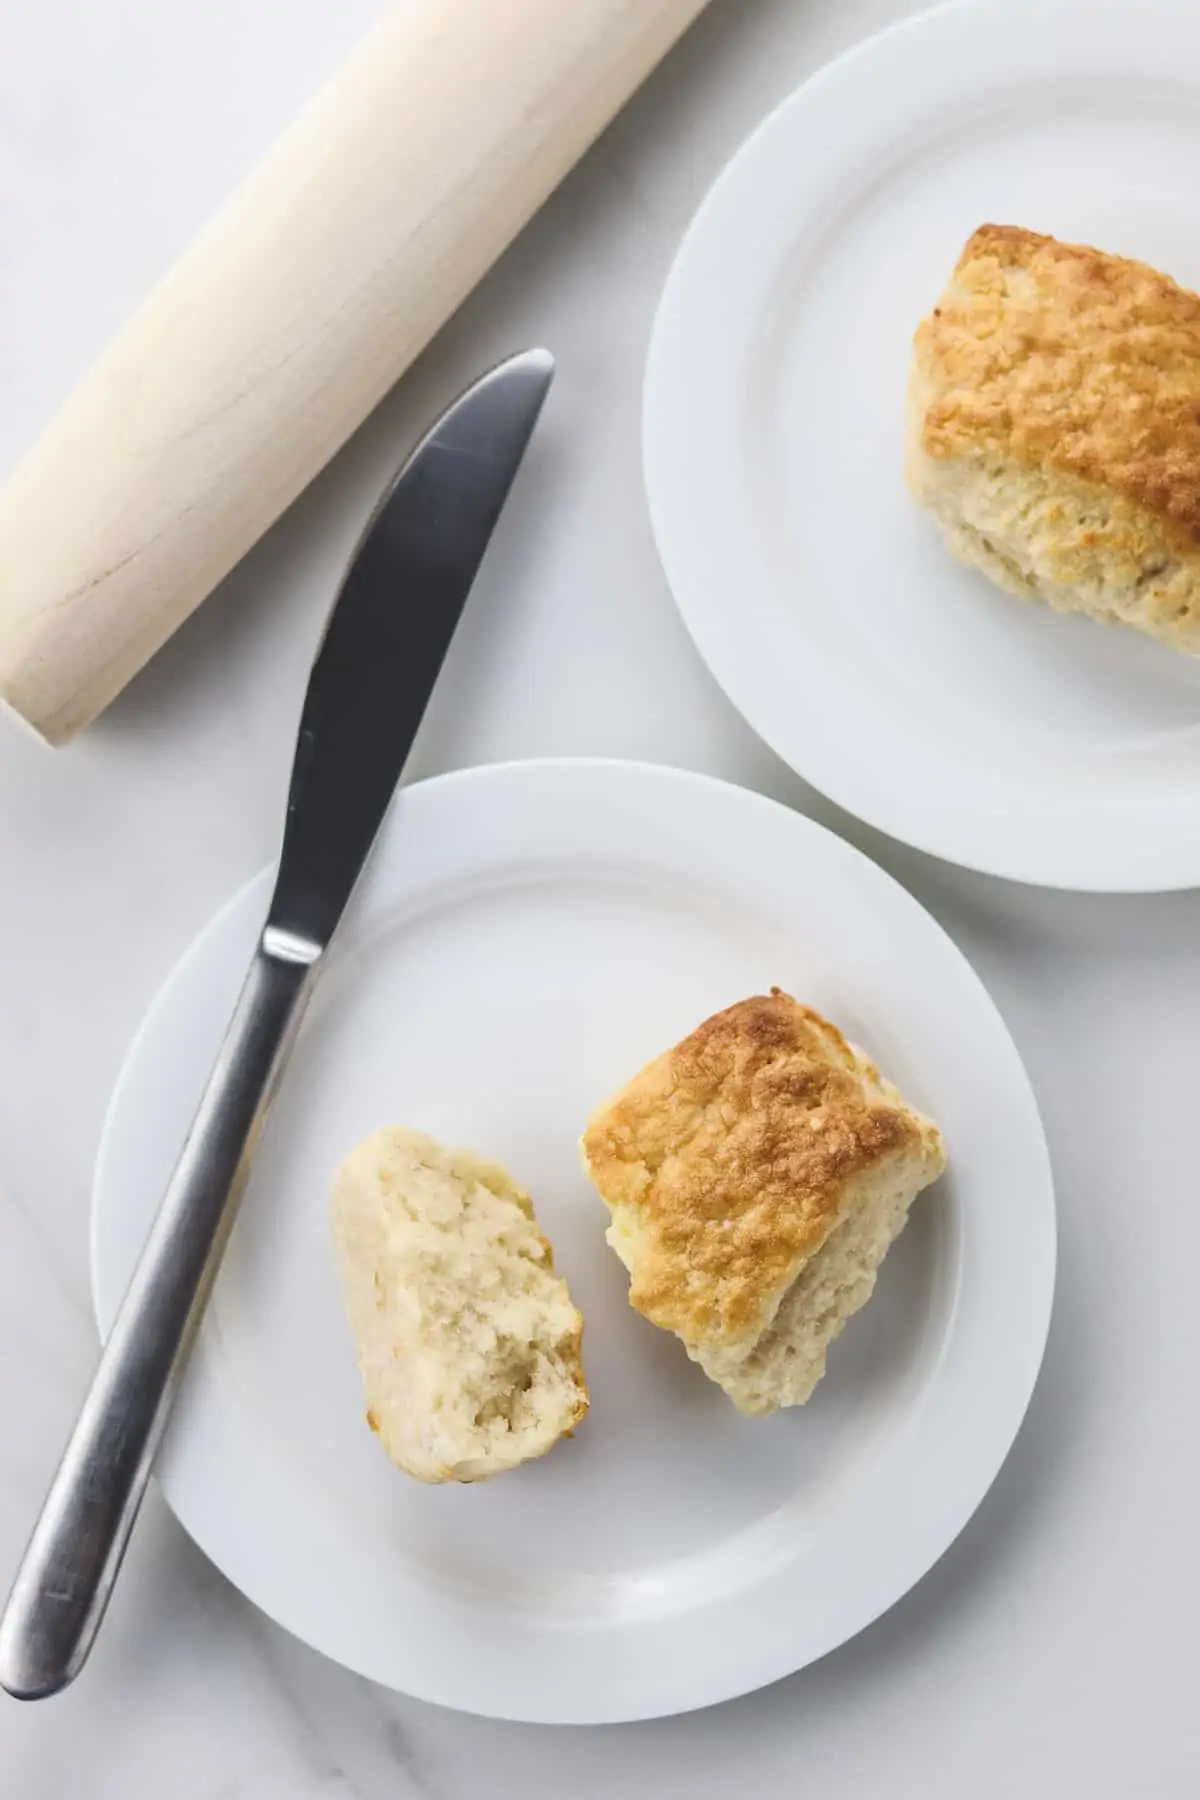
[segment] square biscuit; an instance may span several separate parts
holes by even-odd
[[[1138,630],[1187,653],[1200,653],[1200,298],[1144,264],[1014,227],[984,225],[972,235],[937,306],[916,332],[909,396],[907,475],[913,496],[933,513],[951,552],[1012,593]]]
[[[920,1113],[821,1015],[776,989],[720,1012],[638,1074],[590,1120],[582,1144],[587,1170],[612,1214],[607,1240],[631,1272],[630,1303],[655,1324],[678,1335],[690,1355],[745,1413],[761,1413],[806,1401],[824,1372],[826,1347],[870,1296],[879,1264],[902,1228],[915,1195],[941,1172],[945,1159],[938,1128]]]

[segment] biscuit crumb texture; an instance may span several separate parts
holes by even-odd
[[[1125,625],[1189,654],[1200,654],[1200,298],[1147,265],[1013,227],[986,225],[973,234],[937,307],[917,330],[909,392],[908,482],[915,499],[932,512],[952,553],[1010,592],[1068,612]]]
[[[946,1165],[940,1132],[824,1017],[776,989],[720,1012],[645,1069],[592,1118],[583,1140],[584,1163],[611,1213],[608,1241],[631,1273],[630,1302],[653,1322],[678,1334],[689,1354],[745,1414],[757,1415],[806,1402],[825,1372],[828,1347],[873,1293],[879,1267],[907,1220],[912,1202]]]
[[[583,1418],[589,1406],[581,1359],[582,1321],[563,1280],[555,1274],[551,1248],[536,1224],[531,1200],[501,1166],[443,1146],[421,1133],[398,1127],[378,1131],[344,1158],[333,1183],[331,1223],[342,1290],[365,1388],[368,1421],[394,1463],[424,1483],[480,1482],[546,1453]]]

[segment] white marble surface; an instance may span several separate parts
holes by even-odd
[[[910,8],[905,0],[722,0],[328,473],[84,742],[52,756],[0,719],[0,1572],[12,1566],[96,1353],[85,1275],[89,1176],[106,1097],[138,1017],[174,959],[220,900],[272,855],[298,694],[332,580],[374,490],[424,416],[491,357],[528,340],[548,341],[562,360],[554,403],[427,722],[413,773],[532,753],[612,751],[709,769],[779,795],[846,831],[909,885],[971,954],[1006,1014],[1040,1092],[1060,1185],[1062,1276],[1048,1360],[1026,1427],[991,1497],[945,1560],[890,1616],[824,1663],[773,1690],[701,1716],[631,1728],[548,1733],[445,1715],[367,1685],[287,1638],[228,1589],[152,1496],[98,1650],[75,1689],[41,1706],[0,1705],[0,1793],[24,1800],[312,1800],[336,1797],[720,1796],[801,1790],[874,1800],[1004,1800],[1015,1794],[1185,1800],[1200,1770],[1200,1714],[1194,1704],[1199,1326],[1192,1290],[1200,1233],[1193,1167],[1200,902],[1194,895],[1125,900],[1037,893],[957,871],[892,845],[843,818],[778,766],[722,700],[687,642],[655,565],[640,488],[637,433],[641,362],[655,296],[684,220],[747,127],[815,65]],[[103,340],[374,11],[376,0],[210,0],[205,6],[147,6],[140,0],[12,0],[0,9],[0,464],[9,465]]]

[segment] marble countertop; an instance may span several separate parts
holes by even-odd
[[[549,342],[562,369],[542,440],[543,480],[521,484],[414,755],[414,775],[516,755],[599,752],[681,763],[763,789],[834,825],[909,885],[973,958],[1009,1021],[1040,1095],[1059,1182],[1062,1275],[1046,1367],[1024,1430],[992,1493],[963,1536],[924,1582],[876,1626],[805,1674],[745,1701],[673,1722],[573,1732],[506,1726],[443,1713],[366,1684],[288,1638],[228,1588],[152,1494],[100,1643],[79,1684],[52,1703],[0,1706],[0,1792],[25,1800],[300,1800],[489,1796],[719,1796],[799,1790],[872,1800],[1003,1800],[1014,1794],[1185,1800],[1200,1768],[1193,1634],[1200,1471],[1195,1396],[1200,1334],[1193,1279],[1200,1243],[1191,1143],[1200,983],[1200,897],[1104,898],[1037,892],[960,871],[894,845],[839,814],[775,762],[723,700],[687,640],[657,567],[642,499],[637,428],[642,361],[654,302],[682,227],[715,172],[761,114],[822,61],[911,8],[905,0],[720,0],[332,467],[93,731],[70,750],[51,755],[0,718],[0,1566],[13,1566],[96,1355],[85,1265],[90,1174],[104,1106],[132,1032],[164,973],[220,901],[273,854],[298,696],[322,611],[370,497],[422,420],[479,368],[516,344]],[[375,0],[213,0],[204,7],[149,7],[136,0],[45,0],[0,11],[0,468],[8,467],[120,320],[377,9]]]

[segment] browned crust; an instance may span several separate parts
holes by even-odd
[[[928,388],[921,447],[933,458],[993,453],[1077,476],[1125,496],[1162,519],[1181,551],[1200,545],[1200,298],[1145,264],[1015,227],[983,225],[968,240],[943,299],[916,332],[917,366]]]
[[[935,1127],[910,1110],[821,1015],[776,989],[721,1011],[635,1077],[589,1124],[582,1143],[589,1173],[619,1223],[623,1215],[638,1238],[629,1299],[639,1311],[693,1345],[736,1341],[770,1313],[780,1294],[837,1223],[855,1178],[894,1157],[942,1153]]]

